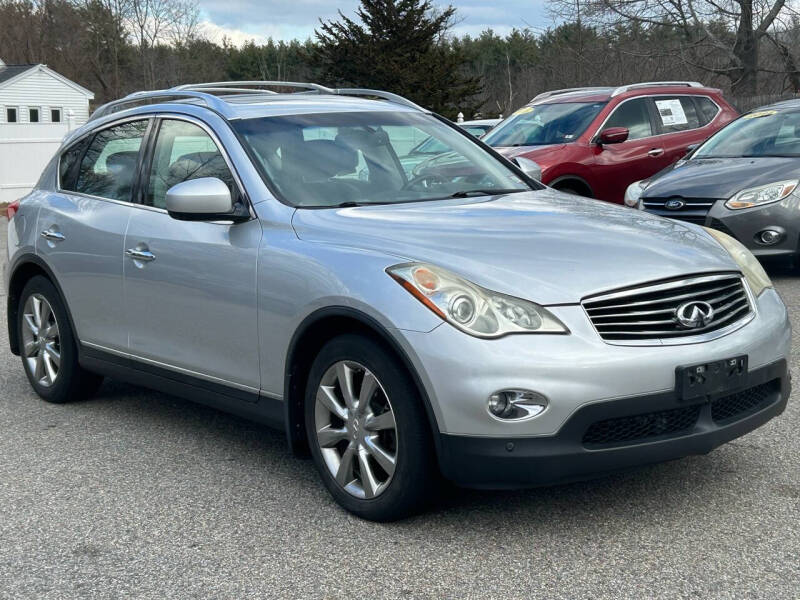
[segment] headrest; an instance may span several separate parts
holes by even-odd
[[[358,165],[358,155],[356,149],[332,140],[310,140],[302,143],[302,156],[305,164],[304,169],[304,177],[310,181],[317,181],[323,179],[329,179],[335,176],[353,173]]]
[[[109,155],[106,159],[106,166],[108,170],[115,174],[119,174],[124,172],[130,170],[132,175],[133,168],[135,169],[138,158],[138,151],[124,151]]]

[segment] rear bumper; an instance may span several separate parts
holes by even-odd
[[[554,436],[493,438],[441,434],[440,466],[445,477],[465,487],[500,488],[539,486],[592,478],[616,471],[708,452],[755,429],[784,411],[791,389],[786,361],[781,360],[750,372],[745,384],[736,391],[693,401],[681,401],[674,392],[625,398],[591,404],[579,409]],[[616,424],[638,426],[649,422],[652,435],[623,441],[592,443],[585,437],[590,428],[599,421],[612,430]],[[659,435],[673,415],[684,414],[683,429]],[[731,407],[741,408],[731,413]]]

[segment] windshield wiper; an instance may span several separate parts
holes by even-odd
[[[507,188],[505,189],[501,188],[495,189],[489,188],[487,189],[477,189],[457,191],[450,196],[450,198],[466,198],[471,196],[500,195],[521,192],[530,190],[515,188]]]

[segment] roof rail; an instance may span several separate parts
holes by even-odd
[[[608,86],[603,87],[599,86],[593,86],[589,87],[579,87],[569,88],[547,91],[539,94],[532,99],[531,102],[548,98],[552,96],[577,92],[586,91],[604,91],[610,89]]]
[[[617,87],[611,94],[612,97],[619,95],[630,90],[646,87],[670,86],[675,87],[680,86],[696,88],[704,87],[702,83],[694,81],[657,81],[653,82],[645,82],[626,85]]]
[[[180,85],[169,89],[161,90],[136,92],[117,100],[105,104],[96,109],[89,119],[92,120],[122,110],[132,104],[140,103],[153,99],[188,99],[199,100],[208,107],[224,115],[230,113],[230,104],[216,94],[244,95],[275,94],[278,92],[262,88],[270,87],[297,88],[301,91],[295,93],[327,94],[349,96],[377,97],[421,111],[426,111],[422,107],[399,95],[379,90],[356,88],[329,88],[318,84],[281,81],[226,81]]]
[[[212,94],[189,90],[184,91],[174,90],[156,90],[154,91],[141,91],[130,94],[120,99],[106,103],[97,108],[92,114],[89,119],[90,121],[124,109],[122,108],[128,105],[154,99],[172,98],[201,100],[206,106],[223,113],[228,105],[223,100]]]

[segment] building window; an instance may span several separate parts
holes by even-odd
[[[50,109],[51,117],[51,122],[56,123],[58,123],[62,121],[62,112],[60,108],[52,108]]]
[[[9,107],[6,110],[6,117],[8,123],[14,123],[18,122],[18,117],[17,108]]]
[[[29,108],[29,122],[34,123],[38,123],[40,120],[39,108]]]

